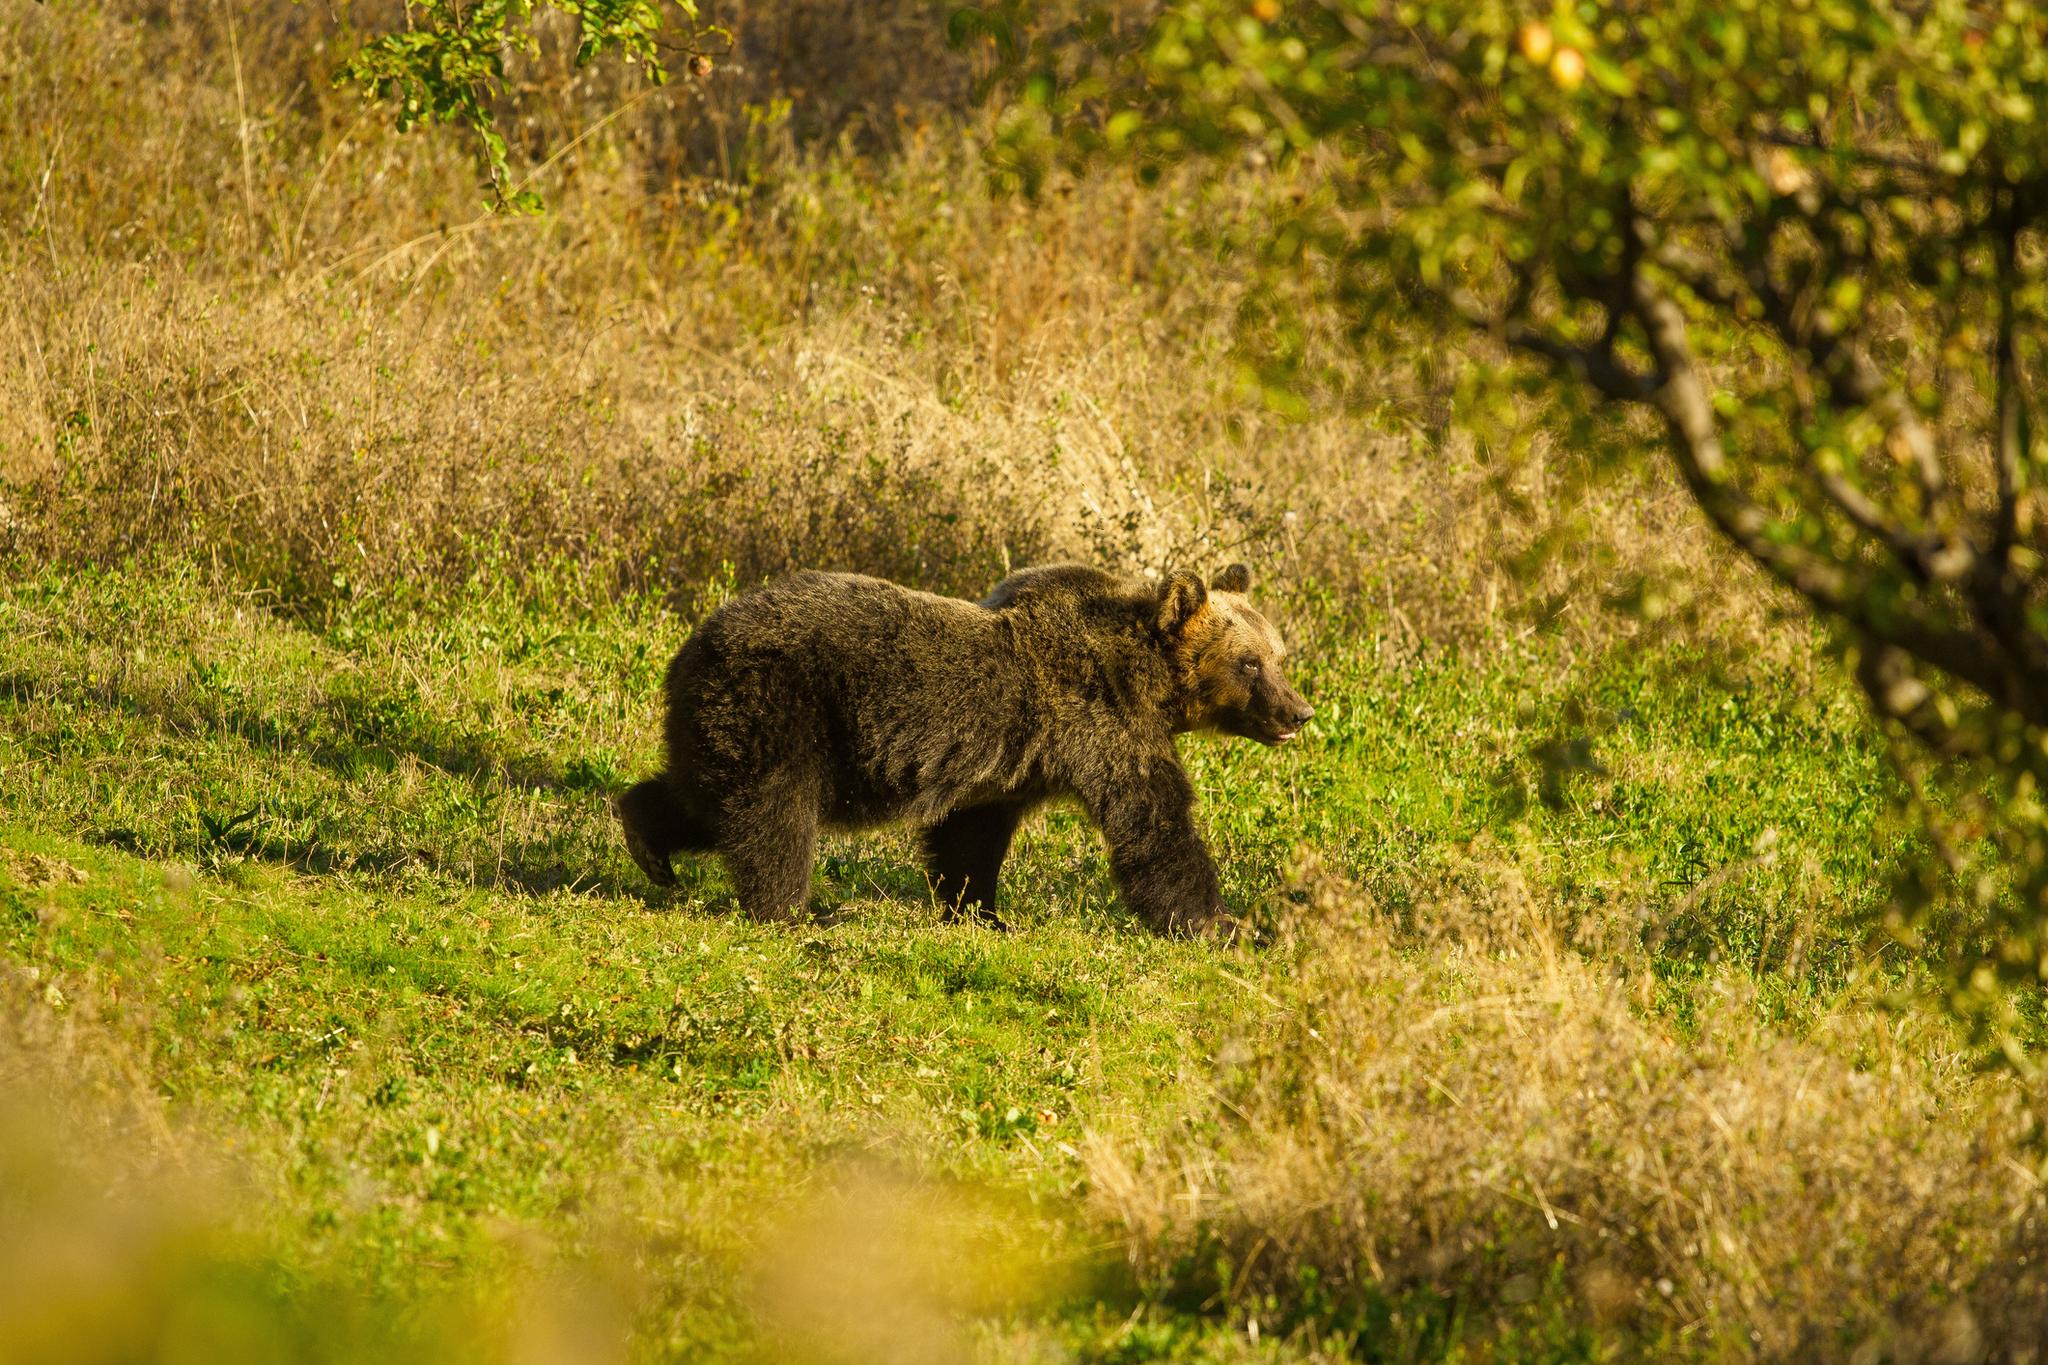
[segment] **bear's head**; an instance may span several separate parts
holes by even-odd
[[[1281,673],[1285,647],[1276,629],[1248,603],[1250,572],[1243,564],[1232,564],[1206,586],[1193,574],[1177,570],[1162,584],[1159,623],[1174,658],[1182,695],[1186,729],[1215,729],[1271,745],[1289,742],[1314,713]]]

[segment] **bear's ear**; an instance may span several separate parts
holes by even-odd
[[[1197,575],[1184,571],[1175,571],[1168,575],[1163,588],[1159,617],[1160,628],[1170,634],[1178,634],[1207,603],[1207,590]]]
[[[1248,567],[1241,563],[1233,563],[1221,571],[1212,581],[1210,586],[1215,590],[1241,595],[1249,591],[1251,580]]]

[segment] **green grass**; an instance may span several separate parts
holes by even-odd
[[[674,896],[651,893],[621,848],[605,800],[655,761],[660,673],[686,626],[655,603],[590,594],[568,573],[436,604],[367,603],[303,622],[174,567],[38,575],[0,586],[0,956],[32,974],[46,1007],[94,1011],[138,1057],[147,1088],[244,1172],[266,1303],[301,1306],[323,1287],[401,1308],[395,1331],[423,1333],[448,1304],[516,1301],[530,1237],[567,1265],[623,1267],[637,1355],[677,1360],[778,1354],[771,1279],[794,1218],[855,1172],[946,1196],[931,1233],[975,1291],[947,1302],[996,1354],[1067,1349],[1101,1360],[1270,1356],[1198,1305],[1154,1303],[1080,1209],[1088,1135],[1160,1133],[1194,1109],[1209,1057],[1267,1008],[1264,951],[1157,940],[1120,912],[1092,831],[1060,809],[1026,827],[1004,886],[1011,933],[939,922],[903,831],[826,842],[812,925],[759,927],[736,917],[715,863],[689,862]],[[1230,901],[1260,916],[1285,903],[1291,866],[1309,854],[1416,918],[1500,857],[1583,914],[1587,934],[1634,936],[1659,984],[1653,1007],[1685,1024],[1691,983],[1710,970],[1753,976],[1762,1007],[1796,1022],[1843,987],[1902,848],[1880,750],[1845,691],[1663,645],[1579,659],[1540,639],[1478,659],[1384,654],[1369,640],[1298,664],[1319,716],[1304,742],[1279,753],[1197,737],[1184,744]],[[1508,1353],[1551,1359],[1580,1349],[1562,1327]]]

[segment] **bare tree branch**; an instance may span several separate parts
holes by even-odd
[[[1994,463],[1996,478],[1996,506],[1989,566],[2001,573],[2009,563],[2016,533],[2019,490],[2028,416],[2017,370],[2013,298],[2016,243],[2019,226],[2017,213],[2007,212],[1995,237],[1998,313],[1995,349],[1996,433],[1994,443]]]

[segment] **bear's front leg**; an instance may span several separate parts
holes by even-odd
[[[1126,764],[1115,764],[1080,793],[1084,803],[1100,827],[1108,849],[1112,873],[1127,904],[1158,933],[1201,933],[1225,917],[1216,871],[1193,820],[1194,791],[1184,772],[1172,756],[1145,756]]]

